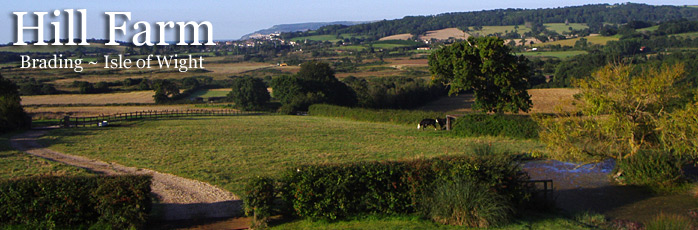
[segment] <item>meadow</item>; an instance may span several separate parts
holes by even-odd
[[[63,164],[50,161],[37,157],[32,156],[14,149],[10,146],[9,137],[17,133],[9,133],[0,136],[0,179],[5,179],[18,178],[30,176],[46,175],[61,176],[88,175],[90,173],[83,169]]]
[[[219,186],[236,194],[242,194],[245,182],[256,176],[272,176],[287,168],[302,164],[355,162],[360,161],[413,159],[445,155],[470,154],[474,148],[483,145],[490,145],[498,152],[523,153],[544,151],[544,146],[537,141],[487,137],[471,138],[451,137],[447,132],[435,131],[419,131],[413,126],[353,121],[329,118],[302,116],[239,116],[235,117],[208,117],[134,122],[119,126],[104,128],[66,129],[54,130],[41,141],[52,149],[130,166],[145,168],[203,181]]]
[[[597,44],[604,45],[608,42],[611,41],[615,41],[619,40],[619,36],[605,36],[595,35],[597,36],[592,36],[582,37],[588,40],[586,41],[592,44]],[[533,47],[543,47],[547,45],[554,45],[569,46],[573,47],[574,45],[580,38],[571,38],[573,39],[568,39],[549,42],[543,43],[538,43],[533,45]]]
[[[587,54],[589,52],[583,51],[574,50],[570,51],[540,51],[542,52],[535,51],[531,51],[520,53],[521,54],[525,56],[530,58],[532,57],[536,57],[543,58],[541,57],[554,58],[565,59],[574,56],[583,54]]]
[[[146,91],[137,91],[122,93],[86,94],[72,94],[48,95],[22,96],[22,105],[26,106],[39,105],[64,105],[79,104],[83,105],[87,104],[92,105],[121,104],[127,104],[131,103],[140,104],[150,104],[154,103],[153,95],[155,91],[149,90]]]

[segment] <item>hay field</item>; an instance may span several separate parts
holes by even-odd
[[[146,103],[154,103],[154,91],[149,90],[147,91],[138,91],[122,93],[92,94],[73,94],[45,95],[22,96],[22,105],[26,106],[39,105],[77,105],[75,104],[88,105],[124,104],[133,103],[143,104]]]
[[[459,39],[464,40],[471,36],[471,35],[457,28],[448,28],[444,29],[431,31],[428,31],[426,34],[419,37],[422,40],[432,40],[430,39],[445,40],[451,38]]]
[[[379,39],[379,41],[392,40],[409,40],[414,35],[406,33],[405,34],[401,34],[393,35],[385,37]]]
[[[529,113],[558,113],[558,107],[564,112],[574,111],[575,107],[572,103],[574,94],[579,93],[579,89],[563,88],[554,88],[550,89],[530,89],[529,91],[533,105]],[[421,107],[422,110],[439,111],[449,112],[457,114],[472,112],[472,106],[474,102],[474,98],[472,94],[461,94],[457,96],[444,97]]]
[[[584,37],[589,43],[596,44],[604,45],[608,42],[611,41],[615,41],[619,40],[619,37],[615,36],[607,36],[593,35],[589,35],[591,36]],[[558,44],[562,46],[574,46],[575,42],[579,40],[581,38],[570,38],[572,39],[568,39],[555,41],[543,43],[539,43],[532,45],[535,47],[542,47],[546,45],[558,45]]]
[[[60,119],[67,115],[80,117],[87,116],[109,115],[111,114],[131,112],[154,110],[174,110],[197,109],[194,105],[143,105],[141,106],[29,106],[25,106],[25,110],[34,120],[55,119]]]

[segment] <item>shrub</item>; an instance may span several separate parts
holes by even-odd
[[[253,216],[252,225],[256,227],[265,227],[267,219],[271,216],[272,207],[276,194],[274,183],[275,183],[273,179],[266,177],[260,177],[251,180],[247,185],[245,191],[244,203],[245,215],[249,216]]]
[[[96,224],[102,226],[108,226],[118,229],[140,227],[144,225],[151,205],[150,192],[150,186],[151,176],[135,176],[76,177],[33,177],[8,180],[0,182],[0,223],[9,224],[22,224],[40,228],[49,227],[65,227]]]
[[[617,170],[620,170],[622,177],[619,179],[626,183],[631,184],[648,186],[653,189],[660,191],[674,187],[681,179],[683,174],[682,169],[682,164],[671,154],[667,152],[659,150],[643,150],[632,156],[618,161]]]
[[[468,114],[456,119],[452,127],[452,131],[454,135],[459,136],[473,137],[476,136],[497,136],[528,139],[538,138],[539,125],[529,116],[525,115],[486,114]]]
[[[426,195],[422,202],[422,211],[424,215],[439,223],[462,226],[477,227],[489,227],[505,223],[510,219],[513,208],[509,200],[504,197],[500,194],[490,191],[489,187],[483,184],[473,181],[469,178],[462,178],[446,183],[443,182],[436,184],[431,194]]]
[[[241,78],[235,78],[232,83],[232,90],[227,96],[228,100],[235,102],[235,106],[240,109],[249,111],[254,110],[263,110],[270,97],[268,90],[267,92],[267,87],[263,81],[259,78],[247,77],[243,77]]]
[[[402,161],[365,162],[342,164],[305,165],[287,170],[280,179],[284,186],[281,190],[283,199],[297,216],[332,220],[362,213],[382,213],[386,214],[411,213],[416,211],[425,194],[430,193],[436,183],[451,183],[462,178],[468,178],[488,188],[489,192],[495,193],[514,206],[529,199],[528,186],[523,182],[529,178],[509,156],[446,156],[429,159]]]
[[[24,110],[21,104],[21,99],[16,85],[11,81],[0,76],[0,133],[6,132],[23,128],[27,128],[31,126],[31,119]]]
[[[385,122],[399,124],[406,124],[415,125],[425,118],[445,118],[445,114],[438,112],[411,110],[404,110],[382,109],[378,110],[374,109],[354,108],[322,104],[316,104],[309,107],[308,115],[317,116],[332,117],[345,118],[360,121]]]

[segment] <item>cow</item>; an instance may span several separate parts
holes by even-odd
[[[445,130],[446,128],[447,122],[447,118],[436,118],[436,123],[438,123],[441,129],[441,130]]]
[[[421,130],[422,129],[426,128],[428,126],[432,126],[436,129],[434,130],[438,130],[436,126],[437,123],[438,125],[438,120],[432,119],[425,119],[421,120],[417,127]]]

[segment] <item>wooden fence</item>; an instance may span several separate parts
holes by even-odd
[[[74,117],[66,116],[61,121],[61,127],[77,127],[100,126],[123,121],[128,121],[146,119],[171,118],[178,117],[205,116],[228,116],[245,115],[262,114],[258,112],[251,112],[228,109],[189,109],[185,110],[172,110],[150,111],[144,111],[121,113],[110,115],[105,115],[86,117]]]

